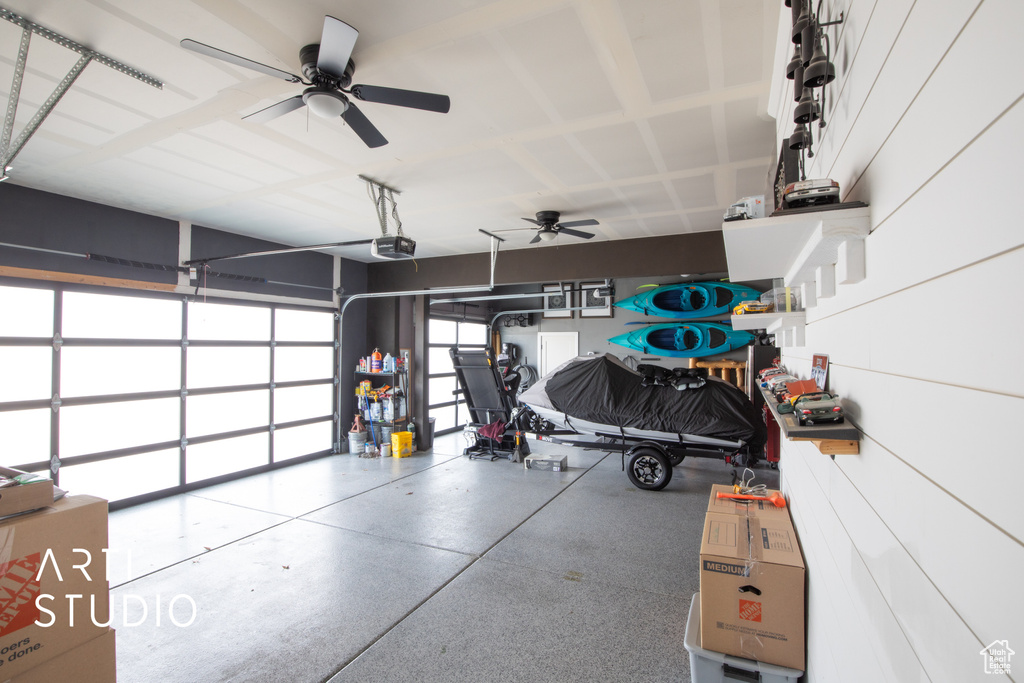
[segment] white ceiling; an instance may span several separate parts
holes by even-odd
[[[381,234],[362,174],[394,187],[404,233],[417,241],[417,258],[488,251],[490,239],[477,231],[529,227],[522,219],[542,210],[561,210],[563,222],[596,217],[596,241],[719,230],[724,209],[743,195],[761,194],[774,160],[774,124],[766,113],[780,0],[2,0],[1,6],[164,82],[161,91],[96,62],[89,65],[14,161],[7,182],[295,246],[364,239]],[[300,109],[263,125],[242,121],[241,117],[301,92],[303,87],[198,55],[178,46],[187,37],[292,73],[300,73],[299,48],[319,41],[325,13],[357,27],[354,82],[447,94],[453,103],[448,115],[366,102],[358,106],[391,142],[369,149],[339,120],[325,121]],[[15,136],[76,62],[78,54],[33,34],[14,132]],[[7,102],[21,35],[19,26],[0,20],[0,95]],[[508,232],[502,250],[528,247],[532,231]],[[333,252],[369,262],[366,246]],[[529,248],[575,240],[564,236]]]

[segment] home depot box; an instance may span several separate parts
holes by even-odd
[[[57,656],[106,633],[109,619],[109,594],[106,576],[106,555],[102,552],[107,546],[107,501],[90,496],[66,496],[44,509],[0,521],[0,620],[0,677],[14,678]]]
[[[710,512],[706,515],[700,554],[701,648],[713,651],[800,670],[804,669],[805,646],[804,625],[804,584],[805,568],[794,530],[788,516],[771,515],[762,517]]]
[[[85,643],[54,657],[11,679],[0,678],[5,683],[54,683],[65,681],[79,683],[116,683],[116,673],[115,631],[108,628],[104,634]]]
[[[766,516],[789,520],[788,508],[775,506],[771,501],[748,501],[717,497],[719,492],[733,494],[733,487],[729,485],[721,485],[717,484],[712,486],[707,512],[716,512],[726,514],[734,514],[742,516],[752,516],[761,517]],[[774,493],[782,493],[768,488],[762,495],[766,497]]]

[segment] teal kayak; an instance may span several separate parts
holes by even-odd
[[[700,357],[726,352],[746,346],[756,339],[755,335],[746,331],[734,330],[731,326],[714,323],[667,323],[646,326],[611,338],[607,341],[644,353],[670,357]]]
[[[615,306],[653,316],[682,319],[694,319],[729,314],[733,308],[742,301],[759,299],[761,292],[746,286],[722,282],[694,282],[660,286],[615,303]]]

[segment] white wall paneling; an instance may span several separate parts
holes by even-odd
[[[825,264],[818,266],[815,270],[816,298],[819,299],[830,298],[836,295],[836,264]]]
[[[926,680],[921,674],[921,667],[891,611],[864,565],[843,524],[829,502],[831,488],[825,475],[823,484],[812,472],[813,467],[820,465],[830,466],[831,460],[808,444],[787,444],[783,453],[786,463],[787,496],[795,496],[791,510],[808,565],[816,568],[808,576],[808,621],[816,626],[808,631],[808,659],[819,656],[834,661],[838,676],[833,677],[808,666],[808,677],[815,680],[886,681]]]
[[[842,285],[855,284],[865,278],[865,249],[863,240],[846,240],[840,246],[835,271],[836,283]]]
[[[830,355],[830,388],[842,397],[850,421],[861,431],[860,454],[827,458],[805,443],[783,442],[781,469],[808,567],[808,670],[805,681],[984,681],[981,647],[1003,638],[1018,652],[1024,644],[1019,598],[1008,590],[1024,561],[1024,518],[1020,515],[1015,464],[1021,449],[1015,430],[1024,414],[1024,364],[1018,358],[1024,318],[1009,307],[1024,272],[1024,235],[1014,205],[1020,193],[1020,159],[1024,157],[1024,71],[1013,68],[1024,52],[1015,34],[1024,22],[1024,3],[1009,0],[927,3],[906,1],[829,2],[831,17],[845,11],[845,24],[834,28],[837,78],[829,87],[828,125],[807,171],[809,177],[830,177],[841,183],[844,199],[870,203],[871,233],[862,241],[846,244],[835,269],[836,287],[832,297],[824,267],[815,277],[814,304],[807,309],[804,345],[784,348],[783,363],[798,376],[809,377],[812,353]],[[789,92],[775,102],[779,139],[792,132],[792,96]]]

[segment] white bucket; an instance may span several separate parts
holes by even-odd
[[[349,432],[348,436],[349,442],[349,452],[353,454],[359,454],[363,453],[365,444],[367,439],[367,432],[363,431],[364,432]]]
[[[381,457],[391,457],[391,444],[386,442],[381,445],[380,454],[381,452]]]

